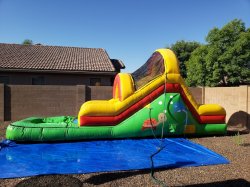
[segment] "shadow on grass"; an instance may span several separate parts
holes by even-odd
[[[240,134],[239,135],[249,134],[250,132],[248,129],[240,130],[230,129],[228,130],[227,131],[227,135],[232,136]]]
[[[40,186],[53,187],[61,187],[61,186],[65,187],[69,187],[73,186],[76,187],[80,187],[84,186],[84,182],[85,183],[93,185],[100,185],[117,180],[130,177],[133,176],[145,174],[149,174],[151,170],[139,170],[137,171],[114,172],[95,174],[93,174],[90,178],[83,181],[82,181],[77,178],[70,175],[46,175],[36,176],[29,178],[23,180],[16,185],[16,187],[24,187],[29,186],[36,187]]]
[[[87,183],[95,185],[99,185],[116,180],[117,180],[130,177],[133,176],[147,174],[151,173],[150,172],[150,170],[139,170],[135,171],[131,171],[117,172],[103,173],[96,175],[92,176],[88,179],[85,180],[84,183]]]
[[[187,185],[184,186],[188,187],[226,187],[224,186],[229,187],[249,187],[250,185],[250,183],[244,179],[235,179],[233,180],[229,180],[216,182],[206,183],[201,184]]]
[[[69,175],[58,175],[38,176],[32,177],[22,181],[17,184],[16,187],[24,187],[29,186],[36,187],[40,186],[53,187],[69,187],[73,186],[76,187],[80,187],[84,186],[84,182],[85,183],[93,185],[101,185],[105,183],[120,179],[138,175],[146,174],[150,174],[150,170],[145,170],[141,171],[130,171],[124,172],[104,173],[93,176],[88,179],[84,181],[82,181],[76,178]],[[198,184],[188,185],[183,184],[184,186],[189,187],[225,187],[223,186],[232,187],[246,187],[250,186],[250,182],[244,179],[234,179],[232,180],[221,181],[215,182]]]
[[[83,182],[95,185],[99,185],[116,180],[122,179],[123,178],[127,178],[133,176],[145,174],[149,174],[151,173],[151,169],[143,169],[145,170],[127,171],[115,172],[103,173],[96,175],[92,176],[88,179]],[[168,169],[177,168],[178,168],[195,163],[193,162],[176,162],[175,164],[171,164],[163,166],[161,167],[163,168],[155,168],[154,167],[153,172],[164,171]]]
[[[76,178],[69,175],[49,175],[45,176],[37,176],[29,178],[20,182],[15,186],[18,187],[27,187],[25,186],[39,187],[43,186],[44,187],[65,187],[72,187],[70,186],[78,187],[82,187],[83,185],[82,181]]]
[[[250,145],[250,143],[244,143],[240,145],[244,147],[249,147]]]

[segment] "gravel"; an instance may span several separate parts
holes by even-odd
[[[250,186],[250,134],[246,130],[239,134],[234,132],[228,133],[230,135],[217,137],[189,138],[192,141],[202,145],[222,155],[230,160],[230,164],[195,167],[191,167],[172,169],[167,169],[155,170],[155,177],[167,186],[211,186],[221,187],[222,186]],[[0,187],[29,186],[35,187],[38,186],[49,186],[53,187],[70,186],[78,187],[97,186],[141,186],[160,186],[153,181],[150,175],[150,170],[138,170],[136,171],[131,171],[111,172],[75,175],[51,175],[10,179],[0,179]],[[8,123],[0,124],[0,138],[4,139],[5,130]]]

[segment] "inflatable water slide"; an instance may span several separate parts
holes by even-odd
[[[118,73],[114,81],[113,90],[113,98],[109,100],[94,100],[86,102],[81,106],[78,117],[68,116],[50,117],[46,118],[32,117],[19,121],[11,123],[7,128],[6,135],[7,139],[18,141],[67,141],[78,140],[101,139],[135,138],[192,135],[206,136],[207,135],[221,135],[226,133],[227,126],[225,122],[226,113],[223,107],[216,104],[207,104],[201,105],[196,102],[189,90],[180,74],[178,59],[172,51],[168,49],[157,49],[147,61],[147,62],[132,74],[124,73]]]

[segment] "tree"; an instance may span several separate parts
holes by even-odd
[[[250,31],[246,32],[241,32],[238,39],[234,44],[234,45],[228,48],[228,50],[221,55],[219,60],[220,60],[223,65],[224,63],[224,70],[225,72],[223,77],[224,79],[223,83],[229,86],[245,84],[249,84],[250,82]]]
[[[250,71],[249,67],[250,61],[250,29],[246,29],[244,23],[240,20],[235,19],[227,24],[223,27],[221,29],[217,28],[212,29],[208,34],[206,38],[208,44],[199,47],[192,53],[190,58],[187,63],[187,74],[188,76],[186,81],[189,86],[196,86],[200,85],[205,86],[236,86],[250,83]],[[196,79],[202,77],[206,80],[201,81]],[[201,72],[201,68],[203,72]]]
[[[33,41],[29,39],[25,39],[22,43],[24,45],[32,45],[33,43]]]
[[[178,41],[170,47],[175,53],[179,61],[180,65],[180,72],[183,78],[185,78],[187,77],[186,68],[186,63],[189,59],[191,55],[191,54],[196,48],[200,46],[201,45],[197,42],[189,42],[182,40],[180,41]]]
[[[208,53],[207,46],[205,45],[203,45],[194,50],[190,58],[187,62],[186,64],[187,68],[187,76],[186,80],[185,80],[188,86],[195,86],[199,85],[202,86],[206,85],[206,65],[205,58]]]

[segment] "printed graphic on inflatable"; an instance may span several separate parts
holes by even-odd
[[[124,73],[119,73],[115,78],[113,88],[113,98],[109,100],[93,100],[84,103],[79,110],[78,117],[70,116],[49,117],[47,118],[31,117],[23,120],[11,123],[8,127],[6,133],[6,138],[10,140],[21,141],[64,141],[94,139],[109,139],[130,138],[159,137],[163,135],[163,137],[181,135],[214,135],[225,134],[227,126],[225,122],[226,111],[220,106],[216,104],[207,104],[201,105],[196,102],[189,90],[180,74],[178,61],[174,53],[168,49],[158,49],[152,55],[147,62],[132,74]]]

